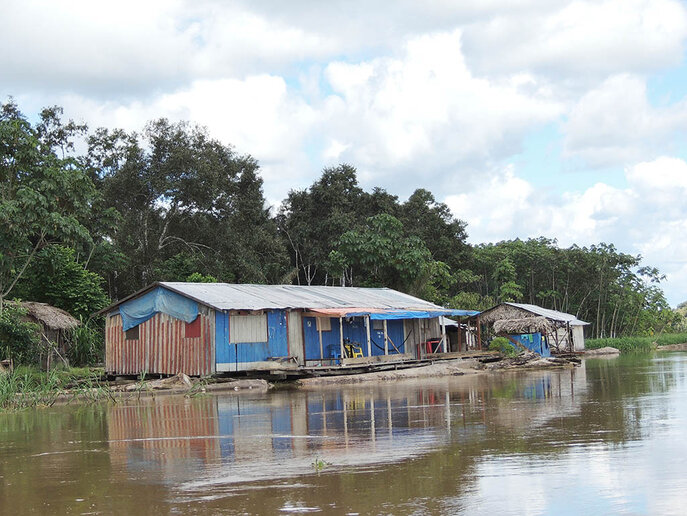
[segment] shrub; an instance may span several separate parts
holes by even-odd
[[[586,349],[596,349],[609,346],[618,349],[623,353],[636,352],[648,352],[653,350],[657,346],[663,346],[673,344],[678,344],[687,343],[687,334],[664,334],[657,337],[629,337],[590,339],[585,342]]]
[[[511,342],[507,338],[503,337],[496,337],[492,339],[489,345],[489,351],[497,351],[508,357],[513,357],[517,355],[517,351]]]
[[[74,366],[83,366],[96,364],[102,360],[103,350],[103,333],[95,321],[90,320],[73,329],[70,336],[71,343],[68,353],[70,364]]]
[[[5,302],[0,309],[0,358],[5,358],[5,355],[13,360],[15,364],[27,364],[37,362],[39,356],[40,334],[38,325],[25,319],[27,312],[19,303],[13,302]]]

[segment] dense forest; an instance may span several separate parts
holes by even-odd
[[[354,286],[387,286],[455,308],[485,309],[501,301],[527,302],[571,313],[592,323],[591,336],[649,335],[682,326],[684,315],[669,308],[660,286],[661,272],[641,264],[641,257],[623,253],[610,244],[562,248],[551,238],[516,240],[473,246],[467,243],[468,227],[428,190],[418,189],[405,201],[381,188],[361,189],[354,166],[344,164],[326,169],[308,189],[290,191],[279,207],[267,207],[257,160],[213,139],[205,129],[188,123],[172,123],[164,119],[149,122],[141,134],[109,129],[91,129],[67,120],[58,106],[44,109],[32,124],[11,100],[0,108],[0,301],[18,298],[48,302],[83,318],[156,280]]]

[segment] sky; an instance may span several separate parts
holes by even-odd
[[[161,117],[206,125],[211,135],[260,161],[266,199],[276,207],[291,189],[308,188],[325,167],[347,162],[357,168],[362,188],[380,186],[404,200],[417,188],[426,188],[466,223],[471,244],[543,236],[557,239],[560,246],[612,243],[622,252],[642,255],[644,264],[658,267],[666,276],[663,288],[672,306],[687,299],[687,2],[672,0],[524,0],[326,1],[120,0],[116,2],[84,0],[0,0],[3,26],[0,37],[0,102],[12,96],[26,115],[50,105],[62,105],[66,116],[90,125],[140,130],[146,121]]]

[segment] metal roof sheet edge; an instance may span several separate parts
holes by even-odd
[[[348,308],[352,307],[387,310],[412,309],[423,310],[448,310],[443,307],[422,299],[385,287],[348,287],[289,285],[271,285],[215,283],[165,282],[156,282],[110,305],[97,313],[101,314],[110,312],[122,304],[157,287],[162,287],[177,293],[204,305],[221,311],[301,308],[305,309],[320,308]],[[273,294],[271,300],[263,294]]]

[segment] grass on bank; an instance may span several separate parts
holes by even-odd
[[[12,410],[40,406],[51,406],[63,395],[68,391],[73,398],[77,398],[94,401],[110,395],[110,390],[108,386],[101,382],[102,369],[94,368],[62,368],[54,369],[48,372],[42,371],[35,367],[19,366],[12,372],[0,373],[0,410]]]
[[[657,347],[675,344],[687,343],[687,333],[679,334],[663,334],[659,336],[639,337],[625,337],[613,338],[591,339],[585,341],[585,345],[587,349],[597,349],[605,347],[613,347],[620,350],[621,353],[644,352],[649,352],[653,350]]]

